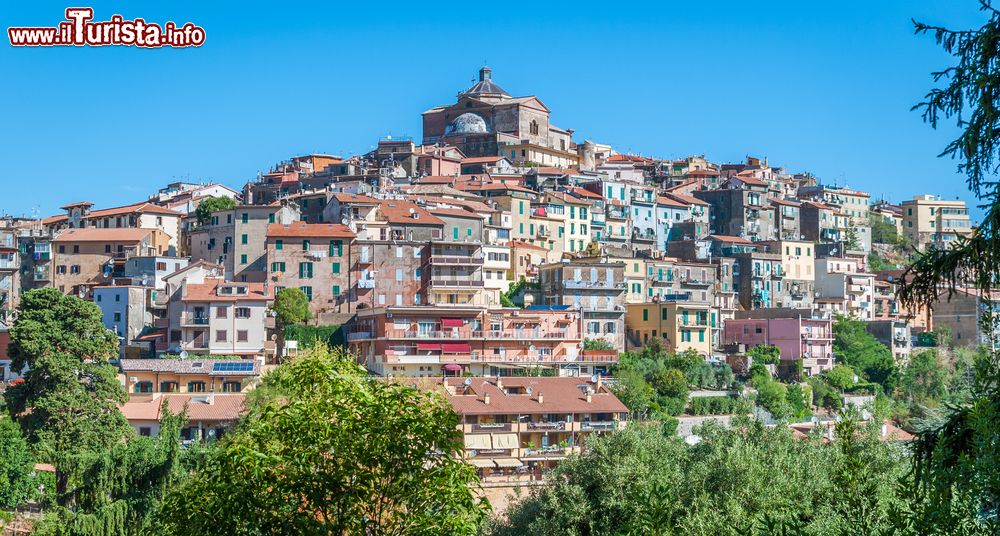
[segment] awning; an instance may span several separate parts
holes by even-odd
[[[493,460],[487,459],[472,459],[468,461],[474,466],[480,468],[493,468],[495,465]]]
[[[492,434],[492,445],[494,449],[512,449],[520,447],[517,434],[509,433],[511,434]]]
[[[572,320],[564,318],[561,318],[556,321],[557,326],[558,325],[566,325],[571,324],[574,322]]]
[[[467,343],[446,343],[441,345],[441,350],[446,353],[467,353],[471,352],[471,345]]]
[[[458,364],[452,363],[448,363],[443,366],[444,371],[455,372],[459,372],[462,370],[462,366]]]
[[[468,434],[464,436],[465,448],[470,449],[492,449],[492,444],[490,434]]]
[[[417,351],[441,351],[441,344],[423,343],[417,343]]]
[[[524,464],[519,459],[511,458],[501,458],[499,459],[494,459],[493,461],[497,467],[508,468],[520,467]]]
[[[441,318],[441,324],[442,328],[460,328],[465,324],[461,318]]]

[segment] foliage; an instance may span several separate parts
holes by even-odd
[[[909,401],[925,404],[929,402],[941,399],[947,392],[947,366],[940,357],[936,349],[912,353],[909,363],[903,370],[900,384],[902,393]]]
[[[616,374],[615,381],[610,388],[620,401],[628,407],[631,412],[638,415],[645,414],[651,406],[654,394],[653,389],[640,372],[628,369],[623,369]]]
[[[758,362],[764,364],[777,365],[780,361],[780,348],[772,345],[759,344],[746,351],[747,356],[753,358],[753,362]]]
[[[840,394],[836,389],[829,385],[825,379],[819,376],[815,376],[807,379],[807,383],[810,387],[812,391],[812,402],[814,405],[821,406],[829,410],[837,410],[842,406],[842,402]]]
[[[457,458],[463,448],[458,417],[440,395],[424,392],[409,386],[368,378],[343,348],[331,350],[317,347],[298,356],[268,374],[247,405],[248,413],[236,429],[223,437],[202,468],[167,497],[161,512],[162,532],[172,534],[473,534],[487,507],[472,497],[476,479],[474,469]]]
[[[871,231],[872,242],[876,244],[897,245],[901,245],[901,236],[898,232],[895,224],[889,221],[883,216],[876,214],[871,214],[869,220],[869,224]]]
[[[894,482],[906,472],[903,457],[890,446],[878,441],[873,428],[860,428],[849,420],[837,428],[838,440],[827,446],[817,436],[804,441],[793,438],[787,427],[767,428],[760,421],[736,418],[736,425],[728,429],[712,424],[700,428],[701,443],[690,447],[678,438],[663,435],[657,428],[634,425],[617,434],[590,438],[586,454],[564,461],[549,474],[550,487],[536,488],[486,528],[489,535],[705,534],[724,535],[759,534],[875,534],[892,532],[894,512],[901,502]]]
[[[866,322],[843,316],[838,316],[833,326],[834,336],[834,351],[841,363],[849,366],[853,369],[863,378],[871,382],[880,384],[885,392],[891,393],[898,383],[898,369],[890,349],[881,343],[866,330]]]
[[[200,225],[206,225],[210,223],[213,212],[235,209],[235,201],[231,198],[223,196],[216,196],[204,200],[198,204],[195,213],[197,221]]]
[[[653,373],[649,380],[652,387],[656,393],[659,405],[670,415],[679,415],[685,407],[689,390],[687,379],[683,372],[675,368],[662,368]]]
[[[874,272],[877,272],[896,269],[895,265],[882,258],[877,252],[873,250],[868,254],[868,261],[869,269]]]
[[[29,445],[22,436],[20,429],[16,423],[7,418],[0,418],[0,508],[12,508],[21,504],[33,495],[35,490],[35,483],[32,477],[34,463]]]
[[[711,396],[707,397],[694,397],[690,399],[687,410],[689,414],[698,416],[705,415],[727,415],[737,413],[749,413],[750,408],[742,401],[736,398],[727,396]]]
[[[317,344],[325,345],[330,347],[346,345],[346,339],[342,325],[335,325],[313,326],[301,324],[284,326],[284,338],[287,340],[297,340],[300,349],[309,348]]]
[[[850,251],[857,251],[861,250],[861,245],[857,230],[853,227],[848,227],[846,230],[844,240],[844,249]]]
[[[857,375],[853,368],[846,365],[835,365],[832,369],[824,373],[823,378],[827,384],[842,391],[847,389],[854,385],[857,381]]]
[[[501,305],[505,307],[519,307],[517,301],[520,301],[523,305],[523,299],[521,296],[522,291],[529,285],[523,276],[516,282],[511,284],[505,292],[501,293],[500,299],[501,301]]]
[[[309,302],[304,292],[300,289],[293,287],[287,287],[279,290],[275,298],[273,308],[276,315],[277,323],[282,326],[286,326],[302,323],[310,319]]]
[[[601,339],[585,338],[583,350],[614,350],[615,346],[610,342],[605,339]]]

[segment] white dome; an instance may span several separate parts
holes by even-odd
[[[454,119],[446,128],[445,135],[458,134],[477,134],[488,133],[488,129],[485,120],[481,117],[473,113],[464,113]]]

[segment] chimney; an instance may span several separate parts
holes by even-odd
[[[502,380],[500,376],[498,376],[497,379],[496,383],[496,387],[501,390],[503,390],[503,385]]]
[[[483,397],[483,401],[485,405],[489,405],[490,403],[490,396],[487,392]]]
[[[589,391],[586,396],[586,401],[588,404],[592,402],[592,395]]]
[[[602,387],[602,376],[598,374],[595,389],[595,391],[600,391]]]
[[[543,398],[543,393],[540,391],[539,391],[537,396],[537,400],[539,404],[542,404],[544,399]]]

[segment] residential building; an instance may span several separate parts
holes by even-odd
[[[778,347],[780,352],[781,366],[789,368],[793,367],[795,361],[801,359],[804,373],[811,376],[830,370],[834,365],[832,320],[799,316],[792,318],[769,318],[763,315],[757,318],[739,318],[727,321],[723,328],[723,343],[728,344],[739,344],[748,349],[758,345],[769,345]],[[743,316],[751,314],[756,316],[758,312],[747,312]]]
[[[95,227],[74,227],[62,231],[51,243],[54,249],[52,283],[54,287],[65,293],[69,293],[88,298],[93,287],[110,282],[113,277],[124,275],[124,268],[128,259],[136,256],[167,255],[169,239],[159,229],[133,228],[108,229]]]
[[[300,289],[307,297],[313,317],[320,318],[327,313],[348,313],[353,311],[357,300],[353,288],[357,280],[354,263],[357,254],[355,244],[356,234],[343,224],[293,222],[285,224],[277,223],[268,225],[265,240],[265,253],[268,264],[268,282],[278,289],[289,287]]]
[[[908,361],[912,350],[912,344],[910,328],[908,324],[905,320],[873,320],[866,323],[866,329],[871,334],[881,343],[890,349],[897,362],[904,363]]]
[[[777,239],[773,207],[768,203],[768,188],[766,182],[755,179],[729,179],[721,189],[697,191],[693,192],[693,196],[710,204],[710,211],[713,216],[711,233],[739,237],[752,241]]]
[[[460,417],[465,446],[464,458],[476,467],[483,482],[510,482],[543,480],[550,469],[570,455],[582,453],[589,436],[623,429],[628,423],[628,409],[598,376],[594,378],[544,377],[448,378],[422,386],[443,394]]]
[[[583,317],[585,338],[605,340],[616,349],[620,350],[624,348],[625,285],[623,263],[609,263],[596,260],[580,259],[544,265],[539,268],[539,281],[543,305],[565,305],[576,311],[582,311]]]
[[[931,246],[942,250],[958,238],[970,235],[973,229],[966,202],[958,200],[942,200],[940,196],[926,195],[919,195],[901,203],[903,234],[921,251]]]
[[[952,342],[955,346],[975,348],[981,346],[994,350],[1000,349],[1000,291],[994,290],[990,292],[989,297],[984,299],[982,292],[969,288],[961,288],[951,295],[945,290],[931,306],[934,329],[947,328],[951,330]],[[989,311],[991,314],[992,326],[984,326],[984,318]]]
[[[815,296],[815,256],[814,243],[809,241],[791,240],[765,242],[768,252],[775,253],[781,256],[781,271],[772,274],[772,279],[776,274],[782,282],[783,287],[787,289],[787,300],[776,302],[774,306],[778,308],[786,308],[807,309],[812,308]]]
[[[129,355],[128,349],[132,347],[136,339],[149,327],[153,326],[153,318],[150,310],[151,288],[139,286],[98,286],[93,288],[93,301],[101,309],[104,326],[115,334],[119,341],[119,356],[123,358]],[[148,354],[142,357],[156,357]]]
[[[227,279],[233,281],[262,283],[267,276],[266,242],[260,238],[266,236],[269,224],[289,224],[300,219],[300,212],[296,205],[239,205],[232,209],[213,213],[209,223],[190,232],[190,252],[192,261],[203,260],[224,266]]]
[[[843,306],[834,308],[836,312],[841,312],[865,321],[870,321],[874,319],[875,306],[874,301],[874,275],[863,271],[862,262],[856,259],[844,257],[827,257],[815,259],[816,267],[815,271],[817,302],[821,298],[827,298],[841,302]]]
[[[240,393],[250,390],[256,385],[263,373],[261,361],[250,359],[208,359],[196,356],[186,359],[123,359],[118,363],[121,373],[120,380],[130,395],[145,395],[157,393]]]
[[[824,185],[806,186],[798,189],[798,198],[821,203],[843,211],[848,216],[850,226],[867,226],[869,222],[870,202],[870,195],[866,192],[843,187]]]
[[[93,203],[87,202],[71,203],[61,208],[65,210],[66,214],[43,220],[43,225],[55,231],[66,229],[141,229],[158,230],[167,238],[167,244],[162,255],[176,256],[178,252],[180,233],[180,223],[184,214],[149,202],[144,202],[106,209],[92,210]]]
[[[120,408],[123,415],[139,436],[159,436],[162,406],[166,401],[168,410],[174,415],[186,411],[187,421],[180,434],[182,443],[189,444],[198,441],[219,439],[243,414],[245,395],[241,393],[231,393],[170,394],[155,393],[139,397],[133,397]]]
[[[628,304],[625,320],[626,328],[626,350],[633,351],[641,350],[652,339],[659,337],[663,339],[664,345],[670,352],[680,352],[692,350],[703,356],[708,357],[712,355],[712,330],[718,322],[717,312],[712,309],[710,302],[691,301],[683,299]]]
[[[193,354],[259,356],[274,356],[274,342],[270,339],[268,329],[274,328],[274,319],[268,315],[268,310],[273,301],[272,287],[265,283],[230,282],[218,277],[197,277],[193,274],[180,282],[178,291],[171,295],[168,307],[169,329],[169,344],[171,351],[186,352]]]

